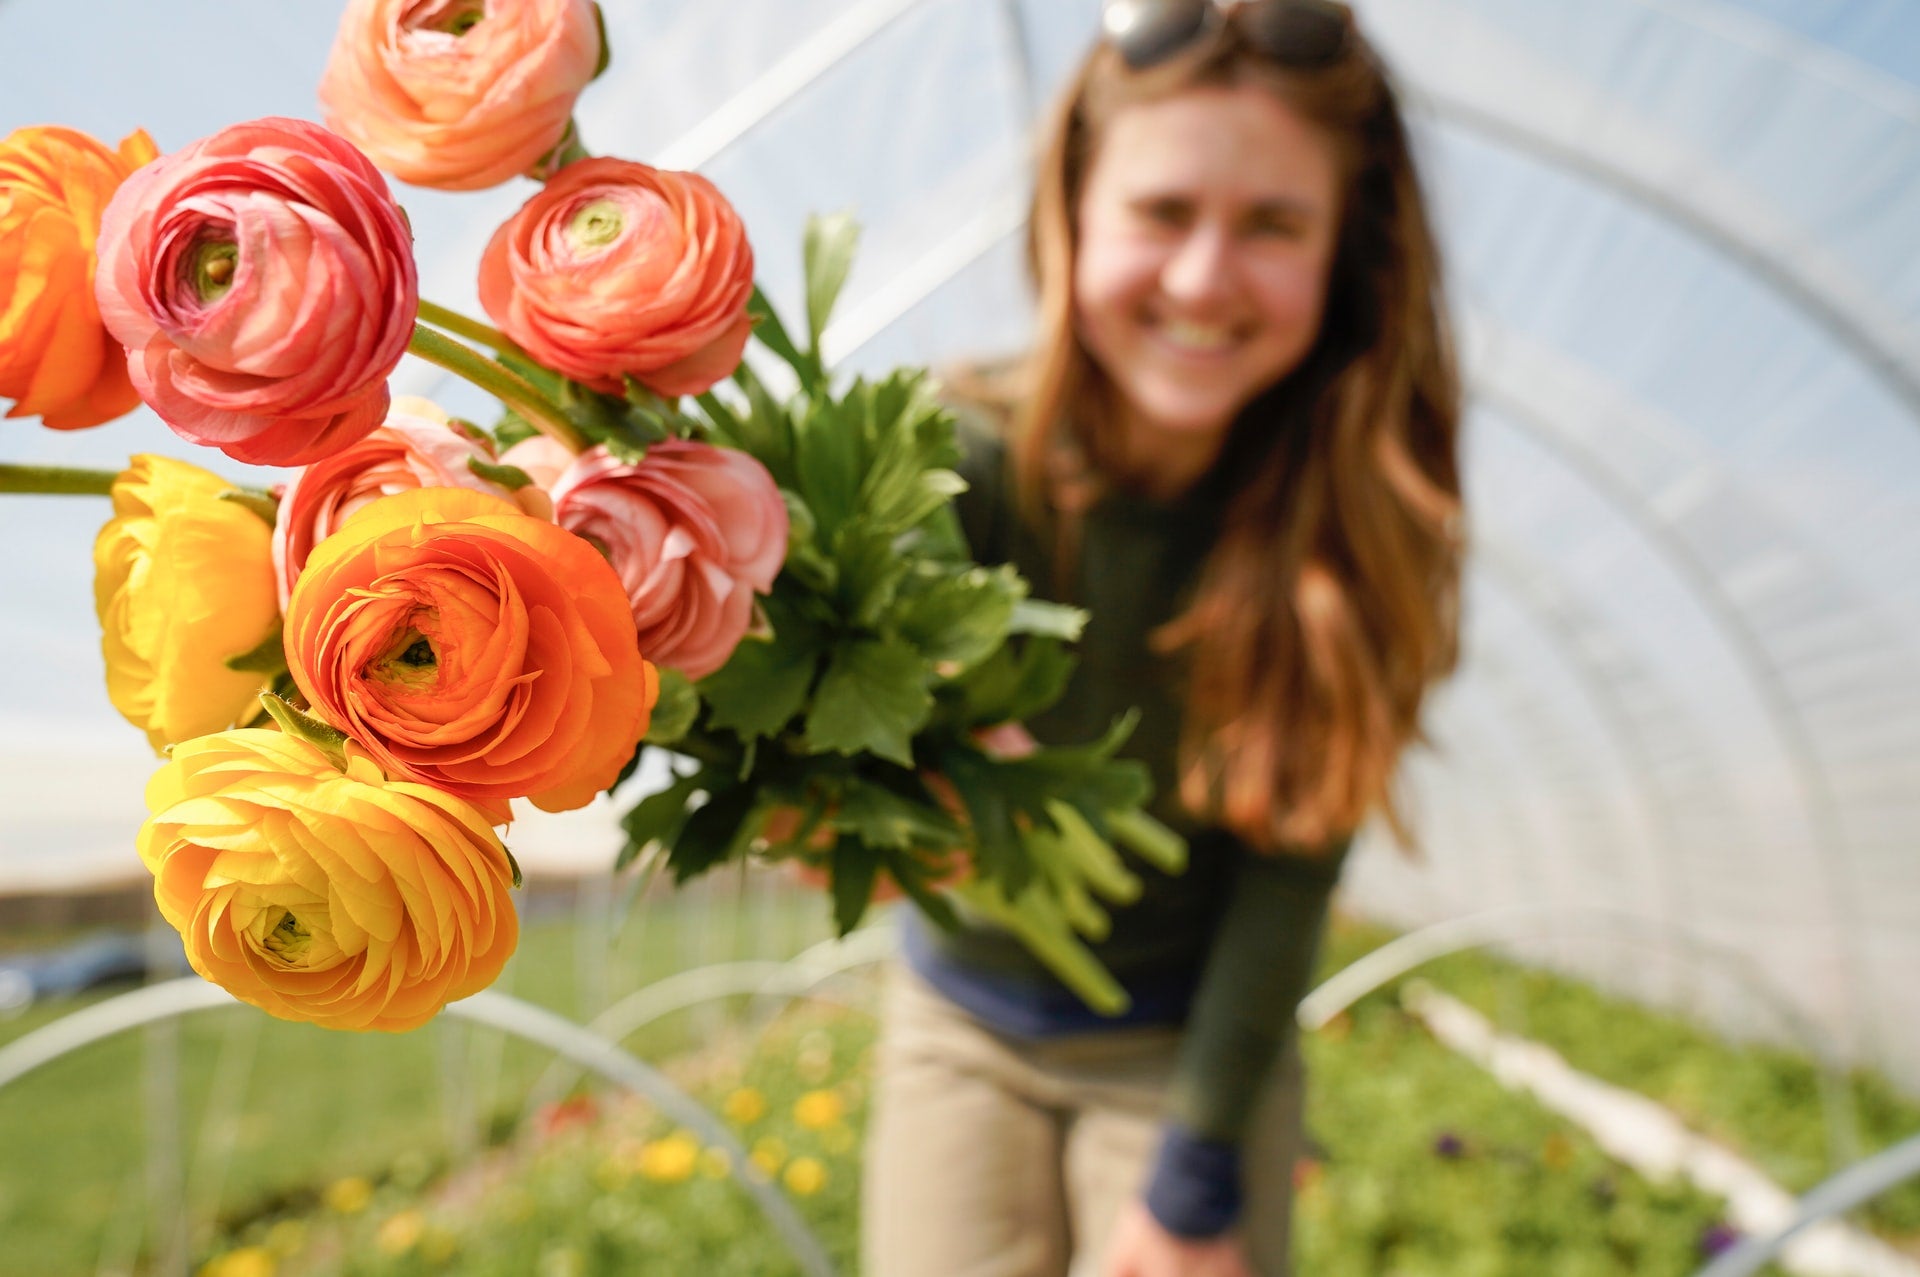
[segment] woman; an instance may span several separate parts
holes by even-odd
[[[1434,245],[1393,92],[1345,6],[1325,0],[1119,0],[1107,6],[1107,31],[1061,102],[1038,175],[1030,238],[1041,303],[1039,341],[1017,377],[1002,439],[982,431],[970,451],[961,520],[978,559],[1015,562],[1041,593],[1091,609],[1079,667],[1062,703],[1030,727],[1042,739],[1089,740],[1130,707],[1141,714],[1130,748],[1155,774],[1159,814],[1190,834],[1191,866],[1177,878],[1155,877],[1095,951],[1132,994],[1119,1021],[1095,1017],[1005,936],[982,926],[945,934],[915,916],[906,924],[907,967],[891,989],[868,1166],[867,1271],[877,1277],[1098,1273],[1119,1277],[1286,1272],[1290,1175],[1300,1136],[1300,1082],[1291,1031],[1350,834],[1371,813],[1400,829],[1388,786],[1399,751],[1416,737],[1423,694],[1454,662],[1460,550],[1456,380],[1441,307]]]

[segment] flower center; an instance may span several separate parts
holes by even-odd
[[[290,963],[296,963],[305,957],[312,944],[312,935],[291,911],[282,911],[281,915],[264,937],[265,947],[276,956]]]
[[[431,685],[438,677],[438,653],[431,639],[415,628],[409,627],[400,632],[370,668],[369,673],[379,680],[417,688]]]
[[[401,20],[402,27],[409,31],[431,31],[459,38],[484,21],[487,15],[484,0],[436,0],[427,4],[411,6]]]
[[[203,302],[215,302],[232,288],[236,270],[239,247],[235,242],[208,240],[195,247],[190,267],[192,286],[197,297]]]
[[[573,215],[566,228],[566,237],[570,246],[579,252],[588,253],[605,248],[619,237],[625,226],[625,215],[617,201],[610,199],[597,199],[583,206]]]

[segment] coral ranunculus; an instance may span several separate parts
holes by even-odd
[[[103,211],[122,181],[159,154],[145,131],[135,131],[112,150],[83,133],[59,127],[20,128],[0,142],[0,300],[0,397],[15,401],[7,417],[39,415],[45,425],[61,430],[95,426],[130,412],[140,402],[128,378],[125,354],[103,325],[94,293],[95,246]]]
[[[388,780],[365,752],[348,742],[343,768],[317,746],[278,731],[237,729],[180,744],[146,788],[150,816],[139,833],[138,852],[155,880],[155,899],[166,920],[181,933],[191,966],[203,977],[274,1016],[341,1029],[401,1031],[422,1025],[448,1002],[478,992],[494,981],[517,944],[518,922],[510,894],[513,872],[507,852],[485,817],[468,802],[426,785]]]
[[[128,348],[128,368],[139,395],[181,436],[252,464],[301,465],[324,457],[378,428],[389,406],[386,379],[405,353],[419,304],[409,226],[379,172],[347,142],[317,125],[293,119],[267,118],[227,128],[135,173],[109,203],[101,228],[96,293],[107,328]]]
[[[312,552],[291,595],[285,633],[289,669],[315,712],[365,746],[386,771],[441,787],[502,811],[506,799],[528,797],[544,811],[572,810],[614,782],[646,728],[659,685],[655,668],[642,657],[621,583],[589,543],[494,496],[455,488],[425,488],[380,498],[362,509]]]
[[[634,614],[642,650],[656,663],[698,680],[722,667],[751,624],[754,594],[769,592],[785,558],[790,520],[778,488],[763,465],[745,452],[692,441],[668,441],[652,445],[637,465],[622,464],[597,447],[575,459],[550,487],[557,523],[599,546],[621,579]],[[530,440],[509,450],[505,459],[517,465],[524,448],[531,473],[545,469],[536,451],[552,451],[545,440]]]
[[[664,397],[702,393],[737,368],[751,329],[753,254],[738,214],[711,183],[697,174],[658,170],[636,162],[599,157],[569,164],[494,235],[481,259],[479,290],[482,305],[499,326],[543,364],[602,390],[619,393],[628,375]]]
[[[564,139],[576,98],[597,71],[603,46],[594,7],[588,0],[522,0],[513,4],[462,0],[349,0],[319,90],[328,125],[360,147],[375,163],[405,182],[448,190],[472,190],[497,185],[529,170]]]
[[[220,498],[234,486],[217,475],[164,456],[136,456],[112,488],[115,517],[103,526],[94,544],[96,609],[101,623],[109,696],[116,709],[145,732],[156,750],[248,720],[259,710],[257,697],[270,681],[265,673],[232,670],[225,661],[256,649],[268,638],[279,615],[268,524],[248,507]]]
[[[471,434],[430,401],[406,395],[395,400],[381,429],[299,473],[283,493],[273,534],[273,554],[283,608],[308,554],[351,515],[380,496],[425,487],[463,487],[504,497],[537,518],[551,515],[551,503],[539,487],[529,484],[516,492],[479,476],[470,462],[496,463],[497,457],[485,435]]]

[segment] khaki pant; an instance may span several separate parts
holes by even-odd
[[[1105,1245],[1121,1207],[1140,1193],[1159,1143],[1162,1102],[1178,1048],[1178,1029],[1124,1029],[1032,1042],[1000,1036],[981,1027],[905,968],[890,973],[864,1182],[864,1272],[867,1277],[1066,1277],[1098,1277]],[[1290,1053],[1258,1110],[1245,1149],[1245,1202],[1240,1234],[1261,1277],[1285,1277],[1292,1169],[1302,1143],[1298,1055]]]

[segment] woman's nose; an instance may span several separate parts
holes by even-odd
[[[1167,295],[1183,300],[1201,300],[1214,298],[1231,290],[1234,273],[1234,243],[1224,229],[1202,223],[1191,228],[1164,264],[1161,275],[1161,288]]]

